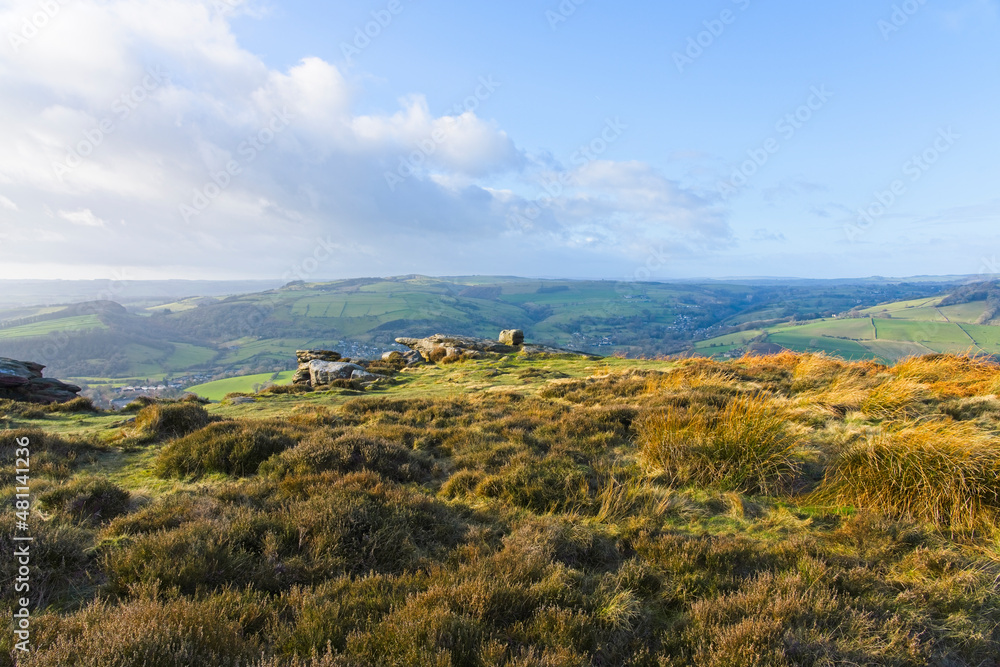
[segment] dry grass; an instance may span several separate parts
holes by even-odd
[[[878,420],[897,420],[917,416],[925,411],[925,403],[931,394],[924,384],[907,377],[901,377],[888,380],[873,388],[859,406],[860,411],[870,418]]]
[[[929,522],[944,529],[973,530],[995,525],[1000,504],[1000,440],[980,430],[970,423],[947,420],[904,425],[866,439],[845,450],[833,464],[817,497],[825,501],[883,513],[895,517],[905,517]]]
[[[785,419],[772,401],[762,396],[736,398],[716,415],[671,409],[651,414],[639,424],[638,433],[642,454],[647,462],[662,469],[675,483],[708,485],[722,489],[757,494],[779,494],[788,488],[798,466],[794,453],[796,441],[789,435]]]
[[[929,385],[934,392],[944,397],[966,397],[978,394],[991,393],[990,388],[997,386],[999,367],[987,358],[970,354],[960,355],[950,355],[938,354],[910,358],[898,363],[893,369],[893,373],[900,378],[907,378]]]
[[[198,405],[178,409],[177,431],[160,404],[142,415],[146,439],[124,455],[76,437],[0,429],[0,447],[11,459],[16,435],[31,436],[34,491],[45,498],[44,517],[33,516],[34,651],[17,665],[323,667],[440,665],[453,667],[621,665],[625,667],[704,666],[991,665],[1000,653],[1000,564],[995,539],[1000,412],[996,370],[975,360],[926,358],[896,368],[788,353],[727,363],[701,359],[611,370],[551,383],[533,395],[529,386],[475,394],[417,393],[406,382],[341,404],[342,396],[261,394],[257,405],[280,417],[204,422]],[[16,563],[0,561],[0,598],[12,599]],[[0,549],[12,553],[15,516],[0,515]],[[524,380],[545,376],[531,362],[516,360],[507,374]],[[201,479],[150,483],[144,476],[155,460],[165,475]],[[0,633],[0,667],[11,665],[11,633]],[[466,362],[451,373],[494,371],[494,362]],[[12,478],[5,472],[4,502],[13,502]],[[45,413],[39,424],[75,418]],[[104,466],[112,484],[93,474]]]

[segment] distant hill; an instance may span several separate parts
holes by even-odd
[[[953,288],[949,293],[933,297],[899,301],[865,308],[855,308],[837,317],[782,323],[727,334],[696,343],[695,348],[701,353],[713,356],[734,356],[749,350],[789,349],[795,351],[822,351],[852,360],[870,358],[893,362],[906,357],[937,353],[966,353],[1000,355],[1000,285],[996,282],[981,282]]]
[[[178,296],[117,301],[110,299],[65,305],[21,305],[0,311],[0,355],[36,360],[50,367],[50,373],[87,384],[125,384],[132,380],[162,381],[170,377],[191,385],[236,374],[274,373],[292,368],[296,348],[335,348],[350,356],[372,356],[393,348],[396,336],[420,337],[440,332],[490,337],[507,328],[524,329],[530,341],[605,355],[651,356],[682,353],[696,346],[702,351],[725,352],[736,348],[767,329],[781,345],[804,331],[793,327],[784,335],[777,330],[792,321],[825,320],[841,313],[905,299],[930,299],[957,288],[956,283],[799,281],[794,284],[685,283],[675,284],[602,281],[545,280],[487,276],[444,278],[405,276],[394,278],[369,278],[310,284],[296,282],[272,289],[228,296],[219,284],[201,294],[180,290]],[[864,339],[864,319],[839,324],[850,331],[827,336],[838,344],[824,346],[852,357],[882,354],[853,341]]]

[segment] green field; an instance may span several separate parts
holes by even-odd
[[[108,329],[107,325],[102,322],[97,315],[82,315],[44,321],[0,330],[0,339],[26,338],[44,336],[54,333],[72,331],[77,331],[99,329]]]
[[[0,356],[37,360],[55,377],[135,378],[201,372],[215,376],[271,373],[293,367],[296,349],[338,349],[354,356],[372,356],[394,347],[395,337],[448,333],[495,338],[502,329],[523,329],[528,341],[604,355],[651,357],[697,351],[705,354],[732,355],[758,342],[798,349],[821,349],[850,357],[894,358],[902,350],[962,351],[971,348],[993,351],[997,346],[991,331],[964,332],[981,314],[987,302],[980,300],[938,308],[946,283],[747,282],[663,283],[604,280],[548,280],[501,277],[438,278],[407,276],[292,284],[263,292],[222,297],[181,295],[122,306],[107,302],[61,306],[21,307],[0,312],[0,320],[16,324],[35,317],[43,320],[0,330]],[[924,336],[905,327],[926,322],[942,326]],[[872,319],[859,314],[869,311],[885,329],[876,341]],[[47,345],[53,332],[62,332],[59,345]],[[751,323],[752,330],[731,335],[732,329]],[[727,335],[705,340],[709,331]]]
[[[295,371],[287,371],[277,374],[259,374],[229,378],[191,387],[187,391],[214,401],[222,400],[228,393],[253,393],[256,385],[273,384],[282,385],[290,383]]]
[[[850,360],[872,358],[887,362],[934,353],[975,354],[1000,354],[1000,327],[974,324],[987,308],[987,301],[979,300],[947,306],[939,306],[943,296],[889,303],[861,310],[870,317],[826,318],[803,323],[785,324],[751,332],[729,334],[698,342],[695,346],[696,351],[714,356],[740,354],[750,343],[773,344],[797,352],[821,351]]]

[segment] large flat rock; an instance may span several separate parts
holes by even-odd
[[[39,364],[0,357],[0,399],[4,399],[40,403],[53,403],[74,400],[82,388],[65,383],[53,378],[43,378],[42,371],[45,367]]]
[[[464,354],[474,357],[487,357],[518,353],[559,354],[568,354],[594,358],[594,355],[548,346],[523,343],[524,344],[511,345],[495,340],[474,337],[440,334],[436,334],[425,338],[412,338],[402,337],[394,339],[398,343],[404,345],[419,353],[426,361],[438,356],[460,356]],[[514,331],[504,331],[506,341],[523,340],[523,336],[514,336]]]

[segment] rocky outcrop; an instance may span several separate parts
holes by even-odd
[[[81,390],[78,386],[68,384],[52,378],[43,378],[42,371],[45,367],[36,363],[19,361],[7,358],[0,358],[0,398],[27,402],[47,404],[67,402],[75,399]]]
[[[328,362],[339,362],[343,357],[338,353],[334,351],[324,350],[298,350],[296,354],[298,365],[298,369],[292,380],[293,384],[310,385],[312,382],[312,376],[310,368],[310,363],[317,360]]]
[[[463,357],[469,359],[493,357],[517,353],[534,354],[567,354],[588,357],[593,357],[594,355],[553,347],[524,343],[524,334],[519,330],[505,330],[497,341],[473,337],[436,334],[423,339],[409,338],[397,338],[396,342],[406,346],[419,353],[424,360],[435,362],[447,357]]]
[[[300,350],[295,353],[299,364],[298,369],[293,379],[293,384],[317,387],[333,384],[334,382],[343,380],[360,382],[362,386],[368,385],[386,377],[369,371],[362,364],[369,362],[353,363],[350,359],[344,360],[339,353],[327,350]]]
[[[523,345],[525,339],[523,330],[505,330],[500,333],[499,340],[500,343],[511,346]]]
[[[435,361],[445,356],[458,356],[466,354],[472,357],[480,357],[486,354],[511,354],[519,351],[517,347],[506,345],[497,341],[472,337],[440,334],[436,334],[422,339],[398,337],[395,342],[406,346],[419,353],[423,359]]]
[[[412,349],[405,352],[396,351],[384,352],[381,358],[383,361],[394,362],[403,361],[408,367],[422,363],[423,359],[419,353]]]
[[[317,359],[309,362],[310,384],[314,387],[330,384],[337,380],[346,380],[357,379],[362,381],[377,378],[375,374],[370,373],[363,367],[354,363],[322,361]]]

